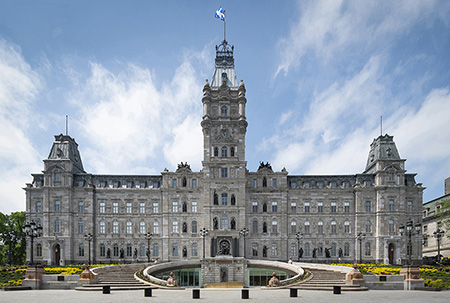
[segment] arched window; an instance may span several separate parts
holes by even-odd
[[[235,149],[236,148],[232,147],[230,149],[230,156],[233,157],[235,156]]]
[[[345,243],[344,246],[344,256],[349,256],[350,254],[350,247],[349,243]]]
[[[191,226],[192,224],[192,233],[195,233],[193,234],[197,233],[197,221],[192,221]]]
[[[182,206],[182,212],[187,212],[187,204],[185,201]]]
[[[267,187],[267,178],[265,177],[264,176],[262,186],[265,187]]]
[[[82,242],[79,246],[79,256],[82,257],[84,256],[84,245]]]
[[[276,220],[273,220],[272,223],[272,233],[277,233],[277,228],[278,224]]]
[[[323,223],[324,222],[320,221],[318,223],[318,233],[321,234],[323,233]]]
[[[221,114],[223,117],[227,117],[228,114],[227,109],[228,111],[227,105],[226,107],[225,105],[221,107]]]
[[[263,222],[263,233],[267,233],[267,223],[265,222]]]
[[[187,181],[186,177],[183,177],[182,182],[182,187],[186,187],[187,185]]]
[[[258,234],[258,221],[256,220],[254,220],[252,224],[252,232],[256,234],[257,232]]]
[[[236,205],[236,199],[234,194],[232,194],[231,197],[231,205]]]
[[[331,221],[331,232],[332,234],[336,234],[336,221]]]
[[[104,244],[101,244],[100,247],[100,257],[105,257],[106,255],[106,249]]]
[[[267,212],[267,203],[263,203],[263,212]]]
[[[297,225],[295,221],[292,221],[291,224],[291,233],[294,234],[296,233],[297,229],[296,227]]]
[[[306,256],[310,256],[310,244],[308,243],[307,242],[304,246],[304,255]]]
[[[226,158],[227,156],[227,147],[223,146],[221,149],[221,156],[222,158]]]
[[[367,220],[365,224],[365,232],[367,233],[371,233],[371,221],[369,220]]]
[[[183,222],[182,227],[182,231],[183,233],[187,233],[187,223],[185,222]]]
[[[218,205],[218,194],[216,193],[214,193],[214,205]]]
[[[230,226],[231,230],[235,230],[236,228],[236,223],[235,218],[232,218],[230,224]]]
[[[218,219],[219,218],[215,217],[213,219],[213,230],[218,230]]]
[[[366,242],[365,245],[365,256],[370,256],[371,254],[371,244],[370,242]]]
[[[218,157],[218,147],[214,147],[214,156],[217,157]]]
[[[332,243],[331,248],[331,256],[334,257],[336,256],[336,243]]]

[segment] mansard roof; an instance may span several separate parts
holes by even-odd
[[[75,173],[85,173],[79,151],[78,150],[78,145],[74,139],[67,135],[59,134],[61,135],[55,135],[55,140],[52,147],[49,155],[47,160],[69,160],[73,162],[74,170]]]
[[[219,46],[216,46],[216,50],[215,69],[212,77],[211,84],[211,88],[217,88],[221,86],[224,81],[229,88],[238,88],[239,84],[235,73],[234,64],[233,51],[234,53],[234,46],[228,44],[225,39]]]
[[[374,167],[376,162],[380,161],[388,161],[390,160],[403,161],[400,156],[395,143],[392,136],[386,135],[381,135],[377,138],[375,138],[370,146],[370,150],[369,155],[367,161],[366,168],[364,172],[367,173]]]

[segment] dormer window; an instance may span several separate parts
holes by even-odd
[[[221,116],[226,117],[228,116],[228,110],[227,106],[222,106],[221,109]]]

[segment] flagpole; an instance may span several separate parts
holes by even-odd
[[[225,9],[224,12],[223,11],[225,19],[224,20],[224,41],[226,41],[226,22]]]

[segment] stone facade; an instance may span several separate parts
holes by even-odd
[[[92,263],[127,262],[142,262],[147,260],[148,241],[145,236],[150,231],[153,235],[150,245],[151,258],[164,261],[203,258],[203,240],[200,230],[205,227],[210,231],[205,239],[206,258],[220,255],[261,259],[287,261],[289,256],[306,261],[352,262],[360,257],[365,262],[399,263],[406,258],[406,239],[398,235],[398,226],[412,219],[416,224],[421,222],[423,187],[415,182],[415,174],[407,174],[404,166],[405,160],[400,158],[392,136],[384,135],[377,138],[371,144],[366,168],[362,173],[351,175],[290,175],[286,169],[274,172],[269,163],[262,163],[256,172],[248,172],[245,155],[245,142],[247,125],[245,110],[247,100],[245,84],[236,80],[234,68],[233,48],[224,41],[216,50],[215,71],[211,84],[207,80],[203,89],[203,115],[201,123],[204,139],[202,170],[194,173],[187,163],[181,163],[175,171],[164,170],[160,175],[97,175],[85,172],[75,140],[67,135],[56,136],[42,174],[33,174],[33,181],[25,187],[27,221],[33,220],[43,226],[43,236],[35,240],[35,262],[51,264],[88,263],[88,242],[83,238],[86,233],[92,233],[91,253]],[[421,256],[420,246],[421,236],[413,236],[413,260]],[[360,243],[356,238],[357,233],[364,233],[365,237]],[[242,227],[249,231],[244,239],[240,234]]]

